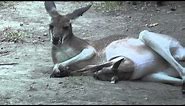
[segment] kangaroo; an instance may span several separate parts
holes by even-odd
[[[71,21],[83,15],[92,5],[88,5],[85,7],[80,8],[75,10],[71,13],[64,15],[58,14],[55,3],[52,1],[45,1],[45,8],[48,13],[51,17],[51,22],[49,25],[49,29],[51,36],[52,47],[51,54],[54,65],[53,70],[51,77],[63,77],[80,73],[80,76],[83,72],[83,75],[93,75],[95,79],[106,81],[111,81],[111,83],[115,83],[119,80],[139,80],[157,82],[170,84],[177,85],[183,85],[183,93],[185,93],[184,83],[185,79],[185,69],[177,62],[185,60],[185,50],[179,42],[175,39],[167,35],[161,34],[156,33],[145,30],[140,33],[138,38],[127,38],[116,40],[109,39],[111,42],[104,46],[100,45],[95,46],[87,41],[78,37],[73,34]],[[102,42],[105,41],[103,37]],[[166,45],[164,41],[167,41]]]

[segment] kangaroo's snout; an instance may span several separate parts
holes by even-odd
[[[52,42],[55,46],[56,45],[59,43],[60,37],[54,37],[52,38]]]

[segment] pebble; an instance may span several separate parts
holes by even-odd
[[[37,40],[33,40],[35,41],[32,41],[32,43],[37,43]]]
[[[49,34],[45,33],[44,32],[43,36],[47,36]]]
[[[63,84],[63,82],[59,82],[58,84]]]
[[[174,8],[169,9],[172,11],[176,11],[176,9]]]
[[[181,29],[181,30],[185,30],[185,27]]]
[[[131,16],[128,16],[128,18],[131,18]]]
[[[23,23],[20,23],[20,26],[23,26]]]

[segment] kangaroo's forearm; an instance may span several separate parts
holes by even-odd
[[[80,54],[79,54],[74,57],[72,57],[72,58],[61,63],[60,64],[64,66],[66,66],[79,62],[91,59],[96,53],[96,51],[93,47],[90,47],[83,49],[81,53],[80,51]]]

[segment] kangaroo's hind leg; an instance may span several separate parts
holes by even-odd
[[[182,60],[183,60],[183,54],[181,57],[180,54],[182,54],[184,53],[178,52],[177,51],[181,50],[180,51],[184,50],[183,51],[185,50],[181,49],[177,49],[175,54],[180,53],[178,54],[180,55],[176,55],[176,60],[174,57],[175,55],[173,57],[172,48],[174,40],[175,39],[171,37],[166,35],[150,32],[146,30],[140,33],[139,39],[143,41],[147,45],[150,47],[164,58],[172,67],[176,69],[176,70],[179,74],[182,79],[182,93],[185,94],[185,69],[182,65],[177,62],[178,58],[177,57],[179,56],[179,59]]]
[[[178,41],[174,40],[171,45],[171,48],[170,49],[173,57],[178,61],[185,61],[185,49]]]
[[[158,82],[167,84],[176,85],[182,85],[182,79],[167,75],[168,74],[161,72],[156,73],[150,74],[142,78],[143,81]]]

